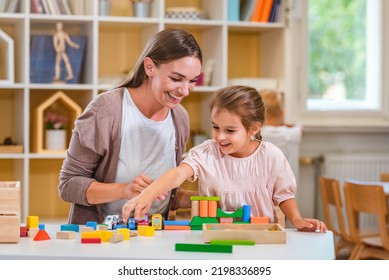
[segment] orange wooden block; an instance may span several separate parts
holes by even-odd
[[[47,232],[44,230],[39,230],[35,236],[33,240],[36,241],[50,240],[51,239]]]
[[[251,217],[250,219],[250,223],[255,224],[263,224],[270,223],[269,218],[270,217],[266,217],[265,216],[261,217]]]
[[[199,216],[202,217],[208,217],[208,201],[204,200],[200,200],[202,201],[199,201]]]
[[[191,227],[189,226],[183,226],[169,225],[165,225],[164,228],[164,230],[191,230]]]
[[[217,215],[217,201],[208,201],[208,217],[216,217]]]

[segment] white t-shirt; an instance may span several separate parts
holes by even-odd
[[[168,115],[164,120],[156,122],[144,116],[134,103],[127,89],[126,89],[123,99],[123,111],[121,135],[121,145],[117,172],[115,182],[121,183],[126,182],[131,182],[134,178],[142,173],[150,177],[155,180],[168,170],[176,166],[176,159],[175,144],[176,138],[174,125],[170,110]],[[123,205],[127,200],[114,201],[116,202],[106,203],[102,208],[103,216],[116,214],[121,215]],[[169,199],[161,201],[154,201],[149,212],[150,215],[154,213],[162,213],[167,206]]]

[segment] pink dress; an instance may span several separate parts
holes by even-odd
[[[296,185],[296,181],[294,175],[288,162],[281,150],[269,142],[263,141],[252,155],[245,158],[235,158],[228,155],[223,155],[214,140],[208,140],[191,149],[183,162],[192,167],[194,171],[194,176],[189,180],[194,181],[198,178],[199,191],[199,195],[204,196],[220,196],[220,206],[223,211],[235,211],[244,205],[251,205],[251,216],[265,216],[269,217],[271,222],[277,222],[277,219],[275,207],[284,201],[295,197]]]

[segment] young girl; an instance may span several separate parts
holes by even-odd
[[[203,196],[220,196],[220,206],[223,211],[234,211],[245,205],[251,205],[252,216],[268,216],[271,222],[277,222],[275,206],[278,205],[293,226],[300,230],[304,230],[326,232],[326,225],[319,220],[302,218],[295,202],[296,180],[287,160],[279,148],[269,142],[261,141],[260,129],[264,121],[264,105],[261,97],[254,88],[243,86],[229,86],[218,91],[211,102],[212,140],[208,140],[190,150],[187,157],[179,166],[168,171],[142,191],[140,195],[128,201],[122,208],[123,221],[125,221],[135,209],[134,217],[139,217],[147,213],[153,200],[167,191],[180,185],[186,180],[199,180],[199,194]]]

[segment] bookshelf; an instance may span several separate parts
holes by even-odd
[[[165,28],[174,27],[184,28],[194,34],[202,48],[204,59],[204,65],[210,60],[216,61],[210,85],[198,86],[182,103],[189,111],[192,130],[210,132],[210,127],[208,102],[212,93],[219,88],[228,85],[229,79],[242,78],[272,78],[279,82],[279,89],[285,92],[288,72],[286,49],[288,29],[285,23],[284,14],[275,22],[270,23],[242,21],[228,21],[228,0],[151,0],[150,16],[141,18],[133,15],[132,6],[129,0],[113,0],[109,15],[100,16],[99,0],[65,1],[71,4],[82,2],[74,14],[56,14],[36,13],[32,0],[19,0],[18,9],[14,13],[0,12],[0,29],[14,41],[13,82],[0,84],[0,142],[11,135],[13,141],[24,147],[22,153],[0,153],[0,181],[20,181],[22,197],[22,220],[28,215],[37,215],[44,218],[67,218],[69,205],[59,199],[57,191],[58,177],[65,153],[38,153],[33,147],[34,140],[33,121],[36,107],[59,91],[63,92],[83,109],[93,97],[103,92],[107,85],[123,77],[131,68],[148,38],[153,34]],[[87,40],[83,66],[79,84],[30,83],[30,48],[32,35],[53,35],[57,21],[63,22],[64,30],[71,36],[83,36]],[[165,18],[165,10],[176,7],[195,7],[204,11],[208,19],[189,20]],[[194,189],[196,185],[188,183],[185,187]],[[284,10],[286,0],[278,8]],[[0,74],[5,75],[6,69],[0,69]]]

